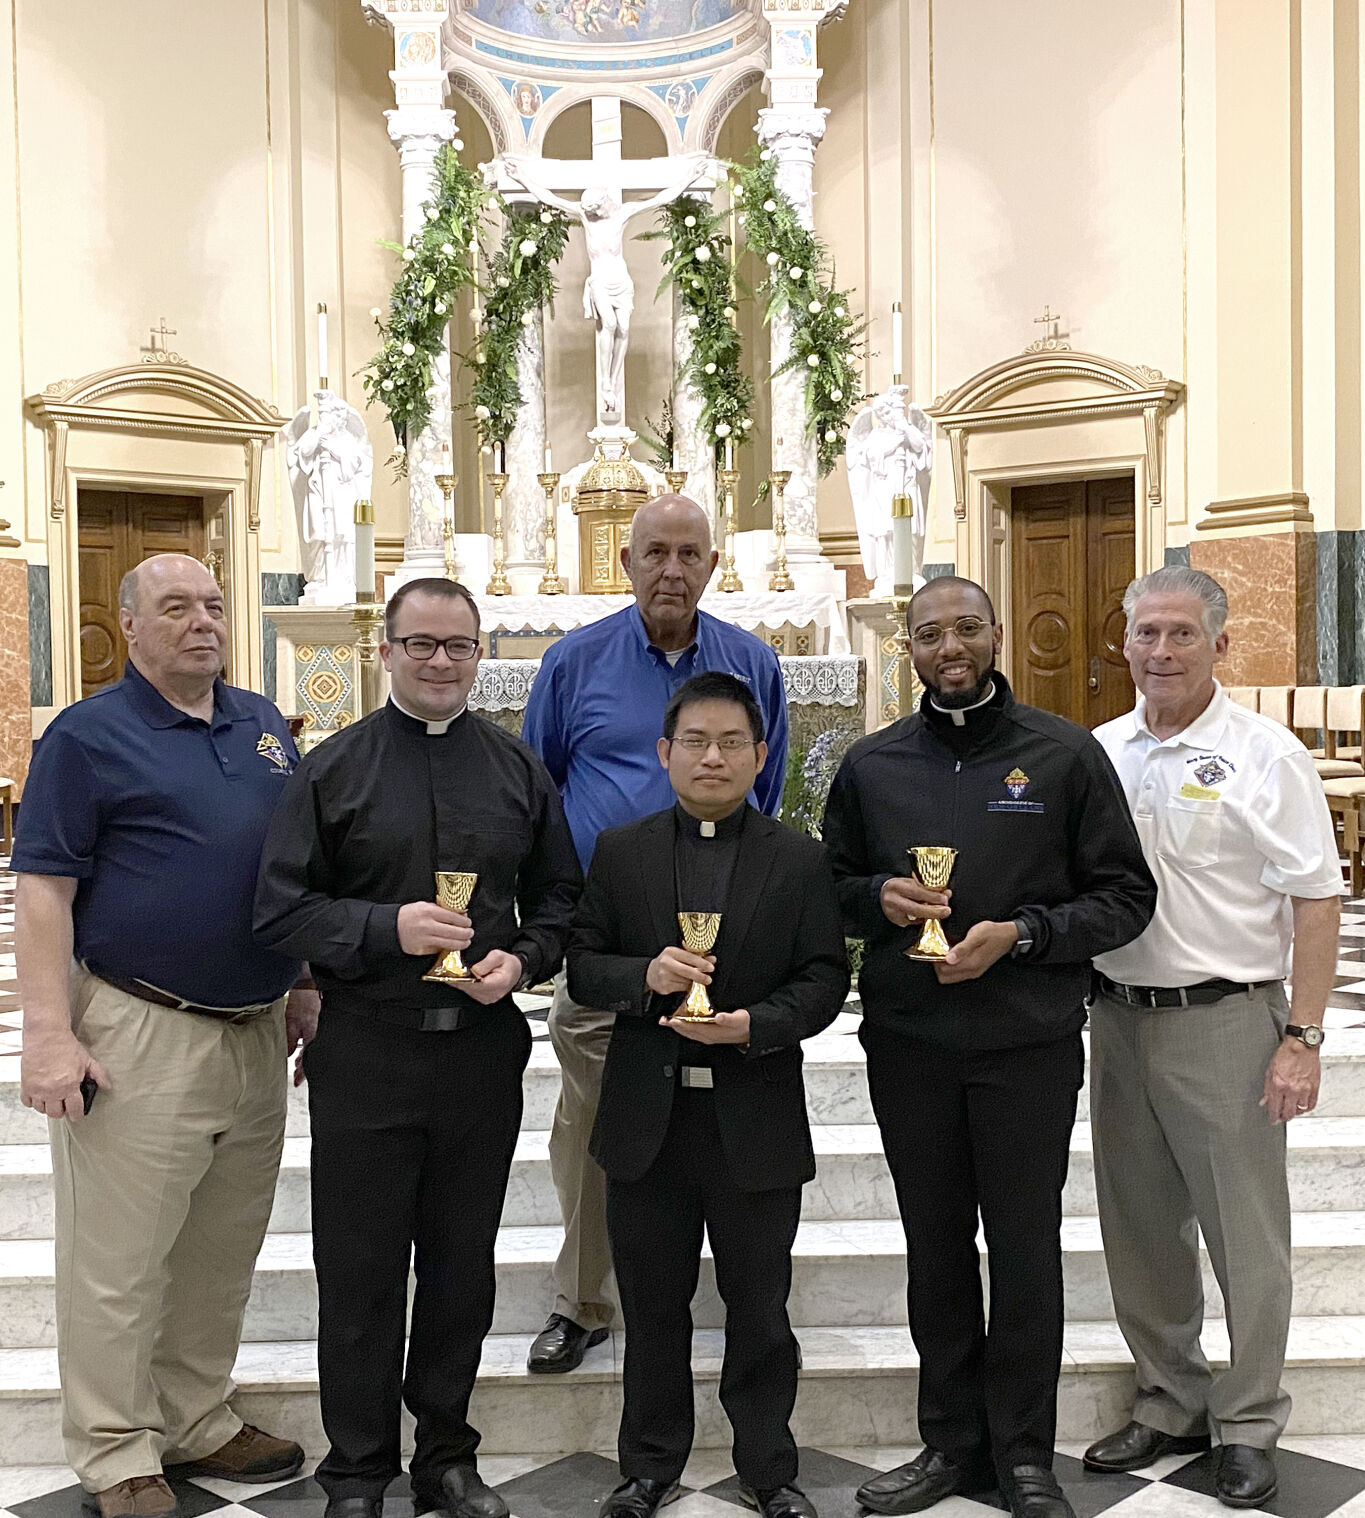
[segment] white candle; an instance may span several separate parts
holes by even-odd
[[[903,372],[903,314],[901,301],[895,301],[892,310],[892,365],[893,383],[899,383]]]
[[[680,471],[680,453],[675,443],[672,450],[672,460],[671,467],[674,472]]]
[[[372,504],[366,500],[357,501],[355,514],[356,552],[356,581],[357,597],[373,599],[375,583],[375,535]]]
[[[317,308],[318,370],[321,381],[325,381],[328,376],[327,325],[327,308],[325,303],[319,302]]]
[[[504,445],[500,440],[494,443],[494,471],[498,473],[504,472]]]
[[[893,576],[894,588],[897,594],[909,594],[913,584],[914,568],[913,516],[907,511],[905,515],[900,514],[902,500],[909,504],[909,497],[896,497],[893,502]]]
[[[733,469],[733,445],[728,439],[725,443],[725,467],[727,471]]]
[[[552,454],[551,446],[547,443],[544,452],[544,472],[548,474],[553,472]]]

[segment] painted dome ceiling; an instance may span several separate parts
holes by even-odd
[[[463,17],[525,40],[551,44],[619,46],[634,43],[652,43],[686,38],[722,25],[752,11],[750,0],[467,0],[459,9]]]

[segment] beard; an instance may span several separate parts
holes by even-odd
[[[976,683],[969,689],[946,692],[926,683],[926,689],[936,705],[945,710],[964,709],[975,705],[984,699],[992,681],[997,667],[993,659]]]

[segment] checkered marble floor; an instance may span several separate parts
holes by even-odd
[[[1056,1472],[1079,1518],[1109,1514],[1129,1518],[1226,1518],[1227,1512],[1214,1498],[1214,1456],[1173,1457],[1135,1475],[1099,1476],[1082,1470],[1079,1446],[1063,1446],[1056,1458]],[[479,1463],[484,1478],[502,1493],[514,1518],[595,1518],[603,1498],[619,1480],[614,1459],[594,1452],[559,1456],[489,1456]],[[1365,1518],[1365,1438],[1286,1438],[1277,1455],[1280,1491],[1264,1510],[1281,1518]],[[321,1518],[325,1497],[315,1482],[307,1476],[271,1486],[249,1486],[213,1479],[173,1482],[185,1518]],[[854,1502],[853,1491],[872,1474],[891,1469],[914,1456],[916,1449],[801,1449],[800,1483],[823,1518],[853,1518],[864,1511]],[[68,1470],[43,1467],[0,1469],[0,1518],[80,1518],[80,1492]],[[738,1518],[743,1511],[732,1466],[719,1451],[699,1451],[683,1474],[683,1496],[666,1510],[670,1518]],[[1005,1505],[996,1494],[947,1499],[933,1510],[942,1518],[985,1518]],[[412,1518],[406,1476],[390,1485],[383,1518]]]

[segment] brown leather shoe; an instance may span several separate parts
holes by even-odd
[[[174,1493],[161,1475],[132,1477],[97,1493],[83,1492],[82,1505],[87,1512],[98,1514],[102,1518],[179,1518],[180,1510]]]
[[[286,1479],[299,1471],[304,1459],[304,1451],[297,1443],[271,1436],[251,1425],[245,1423],[236,1436],[216,1451],[198,1460],[168,1467],[178,1478],[207,1475],[245,1483],[265,1482]]]

